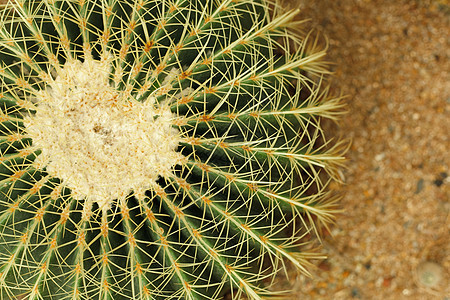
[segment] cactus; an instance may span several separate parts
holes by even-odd
[[[300,22],[293,20],[298,11],[284,11],[278,2],[241,0],[15,0],[2,9],[0,23],[0,105],[1,109],[0,174],[0,299],[220,299],[228,292],[233,299],[259,299],[278,295],[269,288],[276,275],[288,262],[307,275],[309,260],[320,255],[303,247],[311,233],[321,234],[319,228],[333,222],[337,199],[329,193],[329,183],[338,180],[344,144],[327,139],[320,124],[323,118],[336,120],[342,112],[342,97],[332,97],[322,79],[328,72],[318,40],[296,30]]]

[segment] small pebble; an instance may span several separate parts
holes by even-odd
[[[434,184],[438,187],[439,187],[443,184],[443,180],[441,179],[437,179],[433,181]]]
[[[445,172],[441,172],[433,182],[437,187],[439,187],[443,184],[445,179],[447,178],[448,174]]]
[[[424,181],[421,177],[421,179],[419,179],[417,183],[416,188],[415,194],[417,194],[421,192],[424,186]]]
[[[361,298],[361,296],[360,292],[358,288],[353,288],[351,291],[351,296],[354,298]]]
[[[434,262],[427,261],[422,263],[417,267],[416,273],[417,271],[417,277],[420,284],[426,287],[432,288],[437,287],[440,283],[443,277],[443,270],[442,266]]]

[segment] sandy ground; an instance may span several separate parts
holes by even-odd
[[[348,95],[348,113],[341,121],[337,134],[352,139],[352,145],[347,155],[349,168],[345,171],[346,185],[339,189],[344,195],[341,204],[345,212],[339,216],[330,236],[325,239],[323,250],[330,258],[319,264],[312,280],[299,276],[291,278],[289,284],[295,289],[293,299],[450,299],[449,277],[450,263],[449,177],[450,87],[449,77],[450,65],[450,1],[320,0],[291,0],[302,8],[301,18],[311,18],[310,26],[329,38],[329,60],[335,63],[332,84],[334,92]]]
[[[344,195],[341,204],[345,212],[339,216],[330,236],[325,237],[323,249],[329,259],[318,264],[313,280],[300,276],[293,276],[282,286],[295,289],[291,299],[450,299],[449,277],[450,263],[449,213],[450,179],[449,175],[450,89],[449,79],[450,63],[450,12],[449,1],[389,0],[284,0],[302,6],[301,18],[311,18],[310,25],[329,38],[329,60],[335,63],[332,85],[336,92],[348,95],[348,114],[341,120],[339,130],[333,133],[353,140],[348,154],[348,168],[345,172],[346,185],[339,189]]]

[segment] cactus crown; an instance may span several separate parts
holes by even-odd
[[[320,126],[321,118],[336,119],[342,111],[341,97],[330,97],[321,80],[327,70],[322,58],[326,52],[294,29],[296,11],[282,12],[278,3],[264,0],[60,0],[16,0],[3,9],[0,24],[0,299],[55,299],[218,299],[229,289],[233,299],[259,299],[275,295],[267,287],[287,260],[305,273],[308,259],[317,256],[301,250],[306,234],[332,221],[336,203],[326,190],[329,182],[338,178],[338,169],[342,162],[342,143],[330,144]]]
[[[47,174],[61,179],[66,187],[70,188],[72,196],[79,200],[85,199],[89,206],[95,202],[106,213],[114,199],[122,199],[132,191],[141,195],[155,184],[158,176],[170,174],[171,167],[180,162],[183,156],[175,151],[179,143],[178,131],[172,127],[172,114],[169,108],[161,103],[161,107],[155,108],[155,97],[148,97],[143,103],[129,97],[123,98],[117,90],[108,83],[109,67],[108,61],[99,62],[90,58],[83,62],[77,61],[65,63],[56,78],[47,83],[47,90],[40,92],[34,106],[35,113],[24,119],[25,130],[33,141],[33,147],[43,151],[34,161],[38,168],[46,168]]]

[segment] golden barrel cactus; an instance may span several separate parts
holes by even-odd
[[[331,142],[326,138],[320,123],[323,118],[335,119],[342,111],[341,97],[331,97],[321,79],[328,71],[322,59],[326,52],[296,29],[295,11],[283,11],[279,3],[261,0],[17,0],[2,9],[0,23],[0,299],[218,299],[228,292],[233,299],[260,299],[276,295],[268,286],[287,261],[304,273],[308,259],[316,255],[299,247],[308,241],[307,234],[332,221],[336,206],[326,187],[337,178],[342,159],[342,142]]]

